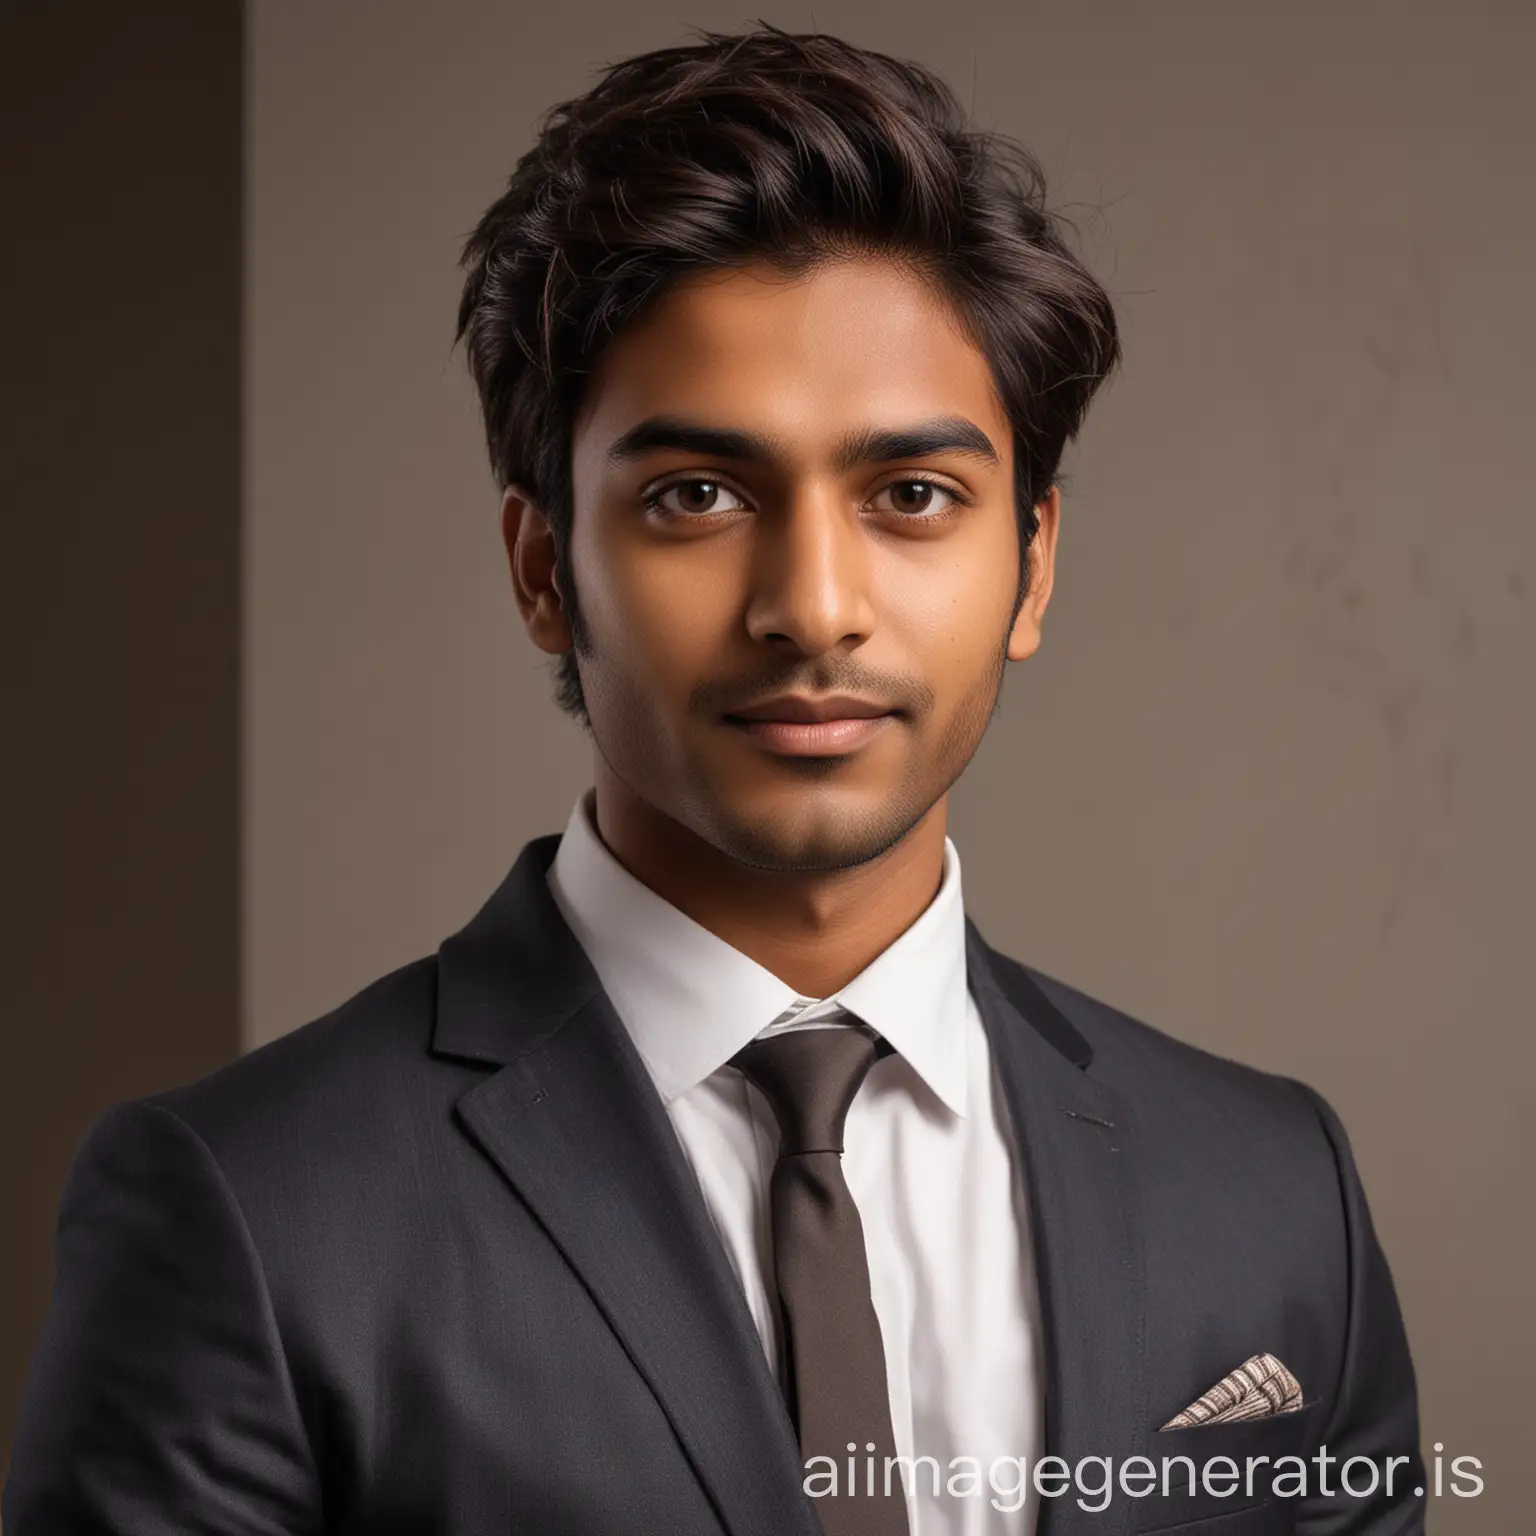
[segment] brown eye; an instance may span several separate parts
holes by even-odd
[[[646,498],[646,505],[681,517],[696,516],[740,509],[744,504],[732,492],[718,482],[700,478],[673,482]]]
[[[930,516],[947,511],[958,499],[955,494],[928,480],[915,479],[895,482],[884,488],[876,499],[878,505],[881,498],[889,498],[889,503],[881,510],[890,510],[900,515],[914,518]]]

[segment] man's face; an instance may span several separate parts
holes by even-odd
[[[767,870],[829,870],[862,863],[897,843],[944,795],[975,751],[997,699],[1005,658],[1030,654],[1049,592],[1057,513],[1055,492],[1042,505],[1031,592],[1015,618],[1020,563],[1010,428],[985,361],[940,297],[891,262],[860,258],[821,266],[793,280],[765,266],[691,277],[612,343],[600,360],[574,427],[571,568],[588,642],[577,658],[593,737],[609,769],[632,794],[736,861]],[[569,630],[551,604],[523,598],[534,639],[554,652],[569,646]]]

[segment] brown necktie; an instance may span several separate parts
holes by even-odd
[[[798,1028],[751,1043],[732,1061],[767,1098],[779,1125],[780,1147],[771,1182],[772,1230],[787,1363],[786,1397],[797,1428],[803,1461],[828,1456],[837,1475],[830,1485],[824,1461],[807,1468],[812,1488],[832,1489],[814,1500],[827,1536],[908,1536],[901,1469],[891,1468],[889,1498],[886,1494],[886,1457],[895,1455],[882,1338],[872,1300],[862,1225],[842,1170],[844,1117],[870,1065],[891,1048],[854,1026]]]

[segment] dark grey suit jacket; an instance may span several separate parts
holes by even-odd
[[[558,838],[536,839],[474,920],[429,957],[385,977],[334,1012],[193,1085],[109,1110],[82,1143],[61,1208],[56,1292],[33,1364],[3,1508],[7,1536],[184,1531],[241,1533],[380,1532],[498,1536],[814,1536],[818,1525],[785,1409],[696,1183],[654,1087],[544,881]],[[1310,1089],[1194,1050],[992,950],[968,927],[968,970],[1016,1129],[1034,1226],[1044,1323],[1047,1450],[1064,1458],[1269,1455],[1408,1456],[1390,1500],[1319,1492],[1295,1500],[1188,1490],[1176,1463],[1176,1496],[1114,1497],[1096,1514],[1076,1490],[1043,1502],[1041,1536],[1161,1529],[1197,1520],[1189,1536],[1416,1532],[1424,1526],[1413,1375],[1396,1300],[1341,1127]],[[1237,1425],[1160,1433],[1158,1427],[1250,1354],[1278,1354],[1304,1384],[1304,1412]]]

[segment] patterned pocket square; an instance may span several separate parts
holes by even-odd
[[[1301,1385],[1277,1357],[1267,1353],[1251,1357],[1163,1426],[1167,1430],[1226,1423],[1293,1412],[1303,1406]]]

